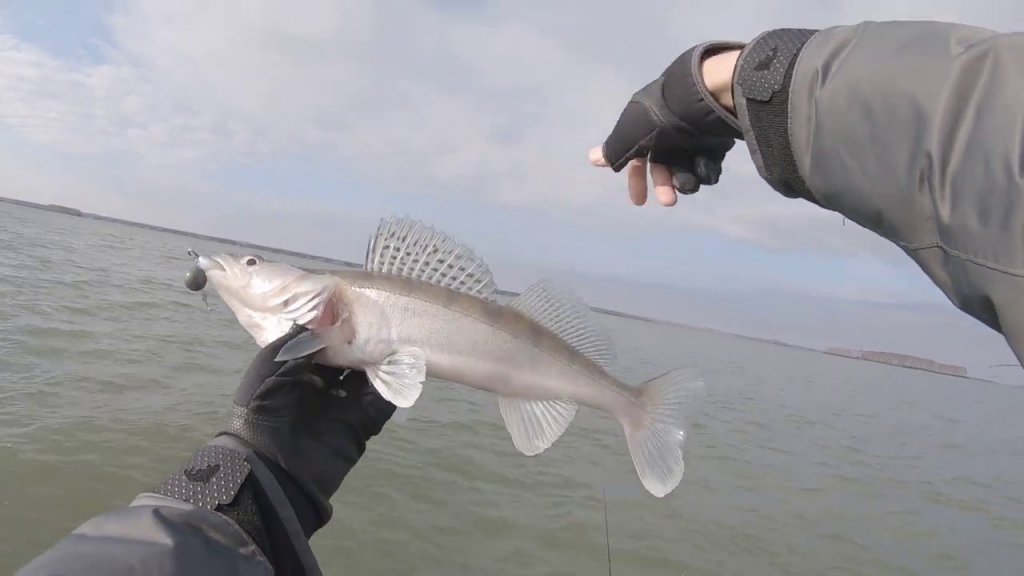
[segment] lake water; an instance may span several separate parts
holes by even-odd
[[[693,412],[684,483],[664,500],[647,495],[636,477],[619,427],[605,416],[584,408],[564,436],[546,453],[530,459],[515,451],[492,396],[454,385],[431,385],[407,420],[388,424],[334,498],[335,518],[312,542],[327,574],[608,574],[602,491],[606,489],[613,573],[654,575],[1018,575],[1024,567],[1024,389],[850,360],[697,330],[602,315],[618,349],[617,375],[634,384],[679,364],[699,367],[707,382],[704,402]],[[225,248],[182,236],[0,204],[0,558],[0,573],[11,573],[90,516],[129,502],[138,492],[152,488],[227,422],[232,392],[257,347],[214,294],[209,312],[182,284],[187,248],[210,251]]]

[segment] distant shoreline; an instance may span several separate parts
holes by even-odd
[[[942,363],[926,358],[902,354],[854,349],[831,348],[818,349],[773,339],[726,332],[718,329],[647,317],[627,312],[592,306],[592,310],[602,314],[657,324],[669,325],[721,334],[773,345],[815,352],[857,360],[975,380],[990,381],[968,375],[966,367]],[[324,262],[330,264],[357,268],[362,266],[358,263],[227,238],[218,237],[86,212],[76,208],[53,204],[44,204],[0,196],[0,202],[71,216],[103,221],[230,245],[268,251],[304,259]],[[519,293],[498,289],[497,293],[512,298]]]

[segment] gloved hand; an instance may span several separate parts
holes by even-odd
[[[274,363],[274,358],[286,343],[307,329],[296,327],[289,333],[264,347],[253,359],[235,394],[232,422],[222,433],[233,435],[252,447],[268,465],[278,478],[308,536],[327,523],[332,515],[330,500],[347,474],[363,455],[368,440],[379,433],[395,411],[395,406],[380,396],[362,372],[336,369],[313,363],[309,358]]]
[[[631,199],[639,205],[646,201],[647,182],[645,173],[647,161],[651,162],[651,175],[662,204],[670,205],[675,203],[675,192],[690,194],[697,192],[701,185],[714,185],[719,181],[725,155],[742,136],[737,118],[718,103],[709,90],[702,73],[702,63],[705,58],[726,50],[740,50],[744,44],[729,42],[700,43],[685,52],[666,68],[662,75],[635,93],[625,107],[610,134],[602,146],[591,151],[590,162],[598,166],[609,166],[618,173],[635,159],[640,159],[630,165],[629,182]]]

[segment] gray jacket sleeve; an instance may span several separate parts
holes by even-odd
[[[254,453],[230,437],[220,437],[195,452],[190,460],[153,492],[140,495],[129,506],[94,517],[19,570],[16,576],[69,575],[164,575],[277,574],[320,574],[319,567],[284,494],[271,473]]]
[[[759,173],[775,190],[789,197],[802,198],[836,212],[895,243],[908,254],[957,307],[1004,335],[1019,360],[1024,362],[1024,105],[1024,34],[1003,34],[980,28],[945,22],[864,22],[819,30],[785,29],[764,32],[743,49],[734,75],[734,99],[746,142]]]

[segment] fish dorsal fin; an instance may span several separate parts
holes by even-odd
[[[596,324],[593,311],[577,296],[572,291],[556,286],[551,280],[543,279],[531,285],[507,305],[546,328],[559,337],[578,352],[603,368],[607,368],[614,362],[614,351],[604,331]]]
[[[420,280],[493,302],[496,288],[491,271],[485,262],[469,248],[448,235],[422,223],[408,218],[394,217],[381,221],[375,233],[369,240],[364,266],[367,271],[397,275]]]

